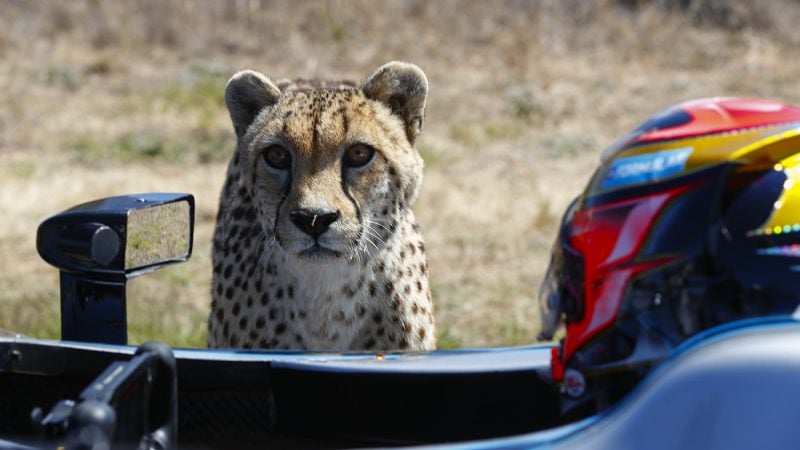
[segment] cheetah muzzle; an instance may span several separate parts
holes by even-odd
[[[213,275],[208,341],[209,347],[225,347],[336,350],[427,350],[435,348],[435,330],[424,243],[410,207],[417,197],[424,164],[413,144],[422,128],[428,83],[423,72],[413,64],[392,62],[377,69],[360,87],[354,83],[312,80],[274,81],[260,73],[245,70],[234,75],[227,84],[225,98],[237,138],[237,147],[229,165],[221,197],[212,249]]]

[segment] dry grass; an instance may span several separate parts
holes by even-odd
[[[193,260],[132,282],[129,297],[132,342],[160,339],[174,345],[203,345],[209,294],[209,241],[225,164],[235,143],[221,96],[227,77],[240,68],[254,68],[275,77],[298,76],[361,79],[387,59],[413,60],[427,72],[431,86],[425,129],[418,145],[427,163],[426,179],[416,211],[427,237],[441,346],[505,345],[531,342],[537,327],[536,295],[560,214],[569,200],[581,190],[604,146],[662,107],[691,98],[718,95],[757,96],[799,103],[796,24],[800,5],[789,0],[599,1],[396,1],[383,3],[362,1],[301,2],[248,0],[231,2],[149,1],[125,2],[0,0],[0,219],[0,326],[40,337],[58,337],[57,274],[34,254],[34,229],[43,218],[76,203],[107,195],[148,191],[192,192],[197,197],[197,227]]]

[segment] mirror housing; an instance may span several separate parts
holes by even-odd
[[[194,214],[194,197],[187,194],[151,194],[111,197],[82,204],[69,209],[46,220],[39,226],[37,234],[37,250],[44,260],[63,271],[86,274],[105,279],[130,279],[169,264],[186,261],[191,256]]]
[[[112,197],[81,204],[45,220],[39,227],[37,233],[37,249],[41,257],[60,271],[61,291],[62,339],[69,340],[123,344],[127,344],[127,328],[125,294],[125,285],[128,280],[170,264],[186,261],[191,256],[194,221],[194,196],[187,194],[150,193]]]

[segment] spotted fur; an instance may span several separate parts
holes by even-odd
[[[435,329],[424,243],[410,207],[416,199],[422,176],[423,162],[413,145],[422,127],[428,80],[420,69],[412,64],[393,62],[380,67],[363,85],[306,80],[274,82],[258,72],[245,71],[235,74],[227,84],[225,97],[238,141],[222,192],[212,251],[213,266],[212,297],[208,339],[209,347],[228,347],[331,350],[427,350],[435,348]]]

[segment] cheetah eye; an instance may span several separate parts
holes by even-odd
[[[371,161],[374,155],[375,151],[372,147],[364,144],[355,144],[348,149],[344,157],[344,162],[347,167],[360,167],[365,165]]]
[[[276,169],[285,170],[291,166],[291,156],[288,150],[278,145],[273,145],[264,150],[263,157],[264,161],[271,167]]]

